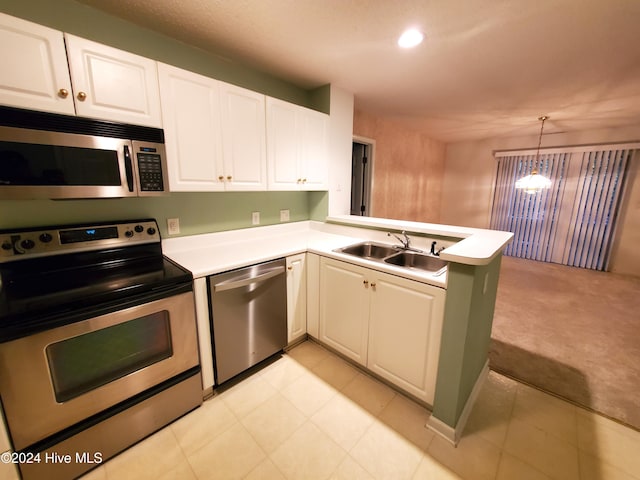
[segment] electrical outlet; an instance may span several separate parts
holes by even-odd
[[[252,225],[259,225],[260,223],[260,212],[252,212]]]
[[[180,231],[179,218],[168,218],[167,220],[167,224],[168,234],[171,235],[176,235],[180,233]]]
[[[280,210],[280,222],[288,222],[290,219],[290,212],[287,208],[286,210]]]

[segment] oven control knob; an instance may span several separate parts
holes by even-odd
[[[34,248],[35,244],[33,241],[34,240],[26,239],[20,242],[21,247],[27,250]]]
[[[10,250],[14,247],[13,246],[10,242],[6,241],[2,243],[1,248],[4,250]]]
[[[152,227],[148,228],[147,231],[148,235],[155,235],[156,231],[156,229]]]
[[[125,236],[131,238],[129,237],[133,237],[134,233],[133,231],[128,230],[125,232]]]
[[[44,243],[48,243],[52,241],[52,235],[48,233],[43,233],[39,236],[39,240]]]
[[[134,228],[135,232],[140,233],[144,231],[144,227],[141,225],[136,225]]]

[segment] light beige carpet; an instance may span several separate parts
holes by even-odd
[[[509,257],[503,257],[489,356],[492,369],[528,383],[622,422],[640,430],[640,278]]]

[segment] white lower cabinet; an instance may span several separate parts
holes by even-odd
[[[432,405],[434,395],[444,310],[445,290],[426,284],[324,257],[321,260],[320,315],[320,340],[410,394]]]
[[[320,312],[319,339],[347,357],[365,366],[367,361],[368,327],[369,319],[369,290],[367,286],[367,269],[343,262],[322,257],[321,261],[320,282]]]
[[[306,278],[307,286],[307,334],[315,339],[319,339],[319,326],[320,304],[319,296],[320,288],[320,256],[316,254],[307,252],[306,255],[306,268],[307,274]]]
[[[287,277],[287,340],[289,344],[302,337],[307,333],[307,289],[306,266],[306,253],[294,255],[286,258]]]
[[[435,390],[444,308],[445,291],[440,288],[394,276],[375,272],[371,285],[368,358],[367,366],[371,371],[391,382],[412,395],[432,405]]]

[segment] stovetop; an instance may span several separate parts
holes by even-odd
[[[55,227],[0,232],[0,244],[3,252],[0,261],[0,342],[5,341],[56,326],[88,318],[180,291],[189,291],[192,287],[192,276],[190,272],[163,256],[156,221],[147,219],[141,221]]]

